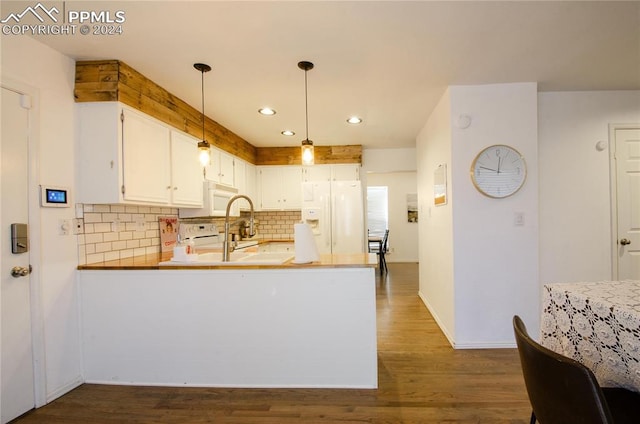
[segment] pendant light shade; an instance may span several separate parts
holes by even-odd
[[[314,149],[313,142],[309,140],[308,131],[308,106],[307,83],[307,72],[312,69],[313,69],[314,65],[313,63],[306,61],[302,61],[297,64],[299,68],[305,71],[305,116],[306,138],[302,141],[301,152],[302,161],[302,165],[314,165]]]
[[[202,140],[198,144],[199,152],[199,159],[202,166],[210,165],[210,144],[206,141],[205,136],[205,124],[204,101],[204,73],[211,71],[211,67],[209,65],[202,63],[194,63],[194,68],[201,72],[201,87],[202,109]]]

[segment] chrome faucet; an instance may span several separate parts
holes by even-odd
[[[233,202],[241,198],[245,199],[249,202],[250,208],[250,214],[249,232],[248,237],[252,237],[255,235],[254,226],[254,208],[252,200],[248,196],[244,195],[234,195],[229,201],[226,208],[225,221],[224,231],[223,250],[223,255],[222,262],[228,262],[230,258],[230,253],[234,250],[236,245],[234,240],[234,242],[229,244],[229,233],[231,225],[235,225],[237,223],[241,221],[239,220],[232,224],[229,223],[229,217],[231,206]]]

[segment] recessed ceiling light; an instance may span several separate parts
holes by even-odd
[[[356,116],[353,116],[348,119],[347,120],[348,123],[353,124],[360,124],[362,121],[362,119]]]
[[[277,114],[276,113],[276,111],[270,108],[266,107],[258,110],[259,113],[263,115],[269,116]]]
[[[291,136],[295,135],[295,132],[294,132],[290,130],[285,130],[281,132],[282,135],[287,136]]]

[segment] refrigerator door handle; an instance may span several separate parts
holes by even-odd
[[[333,234],[332,241],[332,245],[335,246],[337,241],[337,229],[336,212],[335,214],[336,209],[335,204],[336,198],[335,194],[331,194],[331,202],[330,206],[331,210],[331,233]]]
[[[325,245],[331,248],[331,244],[332,222],[326,222],[326,219],[330,217],[331,208],[330,205],[330,200],[329,196],[325,196],[324,201],[324,213],[323,213],[325,220],[324,227],[325,241]]]

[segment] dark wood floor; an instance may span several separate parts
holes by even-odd
[[[390,264],[388,275],[377,280],[379,388],[375,390],[281,389],[227,389],[146,387],[83,385],[46,406],[28,413],[13,422],[22,424],[35,423],[99,424],[130,423],[173,423],[178,424],[201,423],[265,423],[276,424],[301,423],[454,423],[528,424],[530,409],[515,349],[453,350],[417,295],[418,287],[418,266],[414,264]]]

